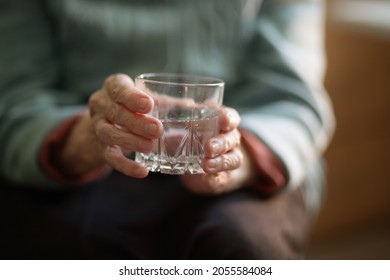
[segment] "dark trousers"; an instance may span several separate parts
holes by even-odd
[[[5,185],[0,188],[0,259],[7,259],[294,259],[302,257],[311,223],[310,216],[306,211],[301,188],[292,192],[281,192],[270,198],[264,198],[249,190],[244,189],[231,193],[214,197],[194,195],[183,188],[175,176],[152,174],[142,180],[129,178],[115,172],[100,182],[63,191],[41,191],[20,189]]]

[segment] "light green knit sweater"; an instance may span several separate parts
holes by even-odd
[[[334,125],[333,115],[330,103],[322,85],[324,66],[323,41],[323,5],[321,1],[311,0],[198,0],[135,1],[129,0],[106,1],[102,0],[16,0],[10,1],[0,0],[0,171],[2,176],[16,183],[27,183],[38,186],[55,186],[41,171],[37,161],[38,151],[48,133],[62,121],[85,107],[89,95],[100,87],[105,77],[113,73],[122,72],[133,76],[145,72],[182,72],[216,76],[226,81],[225,104],[234,107],[240,112],[242,119],[241,125],[254,133],[268,145],[282,161],[288,172],[288,188],[294,188],[304,180],[311,180],[318,189],[311,191],[318,194],[320,186],[318,163],[332,136]]]

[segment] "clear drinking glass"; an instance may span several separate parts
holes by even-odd
[[[204,156],[204,145],[207,140],[219,133],[219,127],[218,108],[222,105],[224,86],[224,82],[220,79],[209,77],[183,74],[163,73],[150,73],[139,75],[135,80],[135,85],[154,98],[154,107],[150,114],[158,119],[162,122],[164,129],[162,137],[155,141],[154,147],[152,152],[147,154],[143,153],[136,153],[136,161],[142,163],[152,172],[159,172],[167,174],[182,174],[186,173],[196,174],[203,173],[201,162]]]

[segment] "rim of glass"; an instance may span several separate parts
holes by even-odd
[[[194,74],[178,73],[144,73],[139,75],[134,79],[146,81],[150,83],[161,84],[173,85],[194,86],[224,86],[225,82],[218,78],[213,77]],[[183,78],[188,81],[181,82],[169,80],[169,78],[178,79]],[[153,78],[158,78],[162,79],[165,78],[168,80],[158,80]],[[188,82],[192,80],[195,82]]]

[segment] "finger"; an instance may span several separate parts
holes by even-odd
[[[148,169],[143,165],[133,161],[124,156],[122,152],[120,147],[116,146],[108,146],[104,152],[104,157],[107,163],[115,169],[120,172],[128,176],[139,178],[145,178],[148,174]]]
[[[144,138],[140,136],[133,134],[123,130],[104,120],[100,120],[95,124],[96,128],[95,132],[98,139],[103,143],[109,146],[119,146],[124,149],[130,151],[135,151],[139,152],[148,153],[153,149],[154,142],[153,140]]]
[[[202,167],[205,172],[211,174],[215,174],[219,172],[226,171],[228,171],[236,169],[241,166],[241,165],[243,161],[243,155],[239,149],[235,149],[230,152],[223,154],[220,156],[213,158],[204,158],[202,163]]]
[[[109,122],[123,127],[130,132],[146,138],[153,139],[159,138],[161,136],[163,129],[162,123],[158,120],[148,115],[138,114],[129,111],[123,106],[121,104],[113,103],[108,110],[107,114],[107,118]]]
[[[202,178],[202,186],[200,190],[199,190],[202,194],[213,195],[219,195],[228,191],[229,191],[230,187],[229,186],[231,183],[230,173],[228,172],[220,172],[222,173],[212,174],[204,174]]]
[[[239,146],[240,144],[241,135],[237,129],[236,129],[224,134],[220,134],[212,138],[207,141],[204,147],[205,155],[206,157],[213,158],[228,152],[229,151]]]
[[[99,90],[90,95],[88,102],[88,106],[90,111],[90,114],[92,117],[103,114],[107,105],[108,104],[112,103],[112,99],[111,101],[104,92],[106,92],[103,90]]]
[[[210,194],[219,194],[223,192],[224,187],[224,183],[228,174],[225,171],[224,173],[210,174],[205,174],[202,178],[203,184],[203,191]]]
[[[229,171],[227,172],[222,172],[215,174],[204,174],[203,180],[204,184],[205,191],[213,195],[217,195],[235,190],[240,188],[241,186],[236,179],[237,172],[235,171]]]
[[[121,104],[129,110],[134,112],[143,113],[147,113],[151,111],[154,103],[152,97],[135,87],[133,82],[129,76],[122,74],[116,74],[108,77],[104,82],[104,86],[108,94],[113,101]]]
[[[238,113],[235,109],[222,106],[219,111],[220,129],[227,132],[237,128],[240,122],[240,117]]]
[[[222,186],[219,182],[221,176],[216,174],[213,174],[189,175],[185,175],[181,176],[181,179],[187,189],[189,189],[192,193],[202,195],[215,195],[219,194],[223,192]]]

